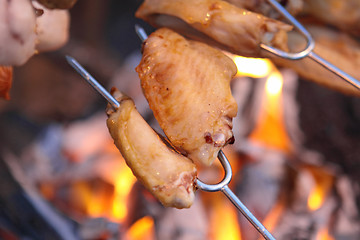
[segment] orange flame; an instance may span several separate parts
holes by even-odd
[[[250,136],[250,139],[264,144],[270,147],[288,152],[291,151],[291,142],[284,127],[282,110],[281,105],[283,80],[282,76],[270,60],[258,58],[249,58],[238,56],[231,56],[238,69],[237,76],[245,76],[257,78],[267,77],[266,88],[266,95],[264,98],[262,105],[262,110],[257,126]]]
[[[249,137],[252,140],[265,144],[266,146],[281,150],[285,152],[290,152],[292,147],[291,142],[287,133],[284,122],[283,117],[283,111],[281,102],[282,100],[282,91],[283,79],[281,74],[277,71],[273,71],[268,78],[265,86],[266,90],[266,94],[263,101],[259,119],[256,126],[254,130]]]
[[[148,216],[147,216],[140,219],[133,224],[127,232],[125,238],[127,240],[153,240],[154,238],[154,222],[152,218]]]
[[[315,185],[308,197],[308,208],[313,211],[314,211],[320,208],[323,204],[327,196],[333,185],[333,180],[334,182],[333,176],[328,173],[321,171],[318,169],[311,169],[312,174],[314,178],[315,184]]]
[[[328,228],[324,228],[318,232],[316,239],[319,240],[336,240],[330,235],[329,230]]]
[[[136,180],[131,171],[128,167],[124,167],[117,175],[114,185],[115,185],[115,196],[113,200],[112,211],[112,217],[119,221],[123,221],[127,214],[127,209],[126,205],[127,197],[130,191],[132,186]]]
[[[250,58],[239,56],[232,56],[232,58],[238,70],[237,72],[237,76],[246,76],[256,78],[260,78],[265,77],[271,72],[274,67],[271,61],[267,59],[254,58]]]
[[[213,240],[234,239],[241,240],[241,236],[240,227],[237,218],[237,210],[224,196],[220,195],[215,195],[213,194],[209,195],[205,194],[206,198],[209,202],[208,203],[211,207],[209,229],[210,238],[209,239]]]

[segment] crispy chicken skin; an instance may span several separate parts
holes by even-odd
[[[129,167],[137,178],[165,207],[187,208],[191,206],[194,200],[194,193],[195,189],[194,184],[197,172],[195,166],[190,159],[187,158],[167,147],[152,128],[145,121],[138,112],[132,100],[124,96],[118,90],[113,90],[113,94],[120,102],[121,106],[115,112],[110,106],[107,112],[109,117],[107,121],[107,126],[116,146],[120,151]]]
[[[287,47],[287,36],[286,32],[291,30],[290,26],[281,22],[266,17],[237,7],[221,0],[146,0],[136,12],[136,16],[148,22],[156,27],[168,27],[196,40],[201,40],[213,45],[240,55],[251,57],[257,57],[261,56],[261,51],[260,44],[262,43],[276,47],[286,51]]]
[[[233,141],[232,124],[232,119],[237,113],[237,105],[231,93],[230,86],[230,80],[236,73],[236,67],[232,60],[226,56],[222,52],[203,43],[188,40],[169,29],[163,28],[151,34],[144,44],[143,51],[143,57],[139,65],[136,69],[141,80],[142,89],[157,120],[172,144],[180,151],[196,162],[209,166],[216,158],[219,150],[229,142]]]
[[[0,66],[0,98],[5,98],[3,99],[9,100],[10,98],[9,92],[11,87],[12,81],[13,68],[9,66]]]

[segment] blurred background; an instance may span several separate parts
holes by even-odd
[[[73,56],[107,89],[115,86],[134,99],[138,110],[154,129],[160,130],[142,94],[138,77],[134,69],[141,60],[141,42],[135,32],[134,25],[139,23],[149,34],[155,29],[133,16],[142,1],[138,0],[111,1],[79,0],[71,10],[70,38],[67,44],[57,51],[35,55],[23,66],[14,68],[14,77],[10,101],[0,100],[0,239],[231,239],[258,239],[259,235],[220,193],[198,193],[194,205],[188,210],[165,209],[135,180],[107,132],[105,110],[107,102],[84,81],[66,62],[65,55]],[[357,97],[347,96],[302,79],[293,70],[278,68],[266,59],[254,63],[258,72],[265,63],[265,73],[259,75],[240,72],[231,84],[233,93],[239,105],[239,113],[234,122],[235,144],[224,149],[231,162],[235,173],[231,187],[257,217],[280,239],[318,239],[322,240],[341,239],[359,239],[360,174],[360,102]],[[222,175],[222,169],[217,163],[211,168],[202,171],[199,177],[205,181],[216,182]]]

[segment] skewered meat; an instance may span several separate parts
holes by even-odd
[[[121,105],[116,111],[108,108],[108,116],[107,125],[110,133],[116,145],[125,159],[127,164],[131,169],[133,173],[156,198],[165,206],[180,208],[186,208],[190,207],[194,200],[194,183],[196,175],[196,167],[191,160],[172,150],[166,146],[155,132],[145,121],[137,111],[132,100],[124,96],[119,92],[113,89],[113,94],[119,101]]]
[[[0,66],[0,98],[3,98],[8,100],[10,97],[9,92],[11,87],[12,79],[12,74],[13,70],[12,67],[4,66]]]
[[[247,9],[255,12],[260,13],[271,18],[279,18],[279,13],[265,0],[225,0],[238,7]],[[305,0],[289,0],[287,1],[282,1],[284,6],[289,13],[293,15],[295,15],[303,10],[303,1]]]
[[[256,57],[261,56],[261,51],[260,44],[262,43],[276,47],[283,50],[287,50],[287,31],[292,30],[289,25],[237,7],[226,2],[218,0],[146,0],[136,12],[136,16],[150,23],[156,27],[168,27],[197,40],[201,40],[213,45],[243,56]]]
[[[230,86],[230,80],[236,73],[236,67],[232,60],[218,50],[200,42],[186,40],[185,38],[169,29],[163,28],[151,34],[144,44],[142,60],[136,69],[141,80],[141,86],[152,110],[161,127],[172,144],[180,151],[196,162],[209,165],[216,159],[219,150],[228,143],[233,141],[232,124],[232,118],[236,116],[237,110],[237,105],[231,93]]]
[[[325,27],[313,26],[308,25],[306,26],[316,42],[314,52],[318,54],[331,63],[357,79],[360,79],[360,44],[345,34]],[[309,58],[305,58],[300,60],[294,61],[273,57],[272,59],[279,65],[293,69],[300,75],[305,78],[338,91],[348,94],[359,96],[359,90],[347,83],[339,77],[313,61]],[[295,32],[289,34],[289,49],[294,52],[304,49],[306,43],[303,36]]]
[[[20,65],[24,63],[35,53],[36,37],[35,29],[36,23],[36,17],[30,0],[18,0],[14,1],[0,0],[0,65]]]
[[[68,9],[72,8],[74,4],[75,4],[77,0],[36,0],[44,6],[49,9]]]
[[[360,0],[348,0],[344,1],[334,0],[305,0],[304,8],[305,12],[312,15],[317,18],[326,23],[331,24],[339,28],[350,32],[360,37]]]

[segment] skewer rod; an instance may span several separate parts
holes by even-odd
[[[100,84],[97,81],[88,71],[83,68],[73,57],[67,56],[66,55],[66,59],[71,66],[85,79],[88,83],[102,95],[112,106],[116,109],[120,107],[120,105],[116,99]]]
[[[225,185],[221,190],[226,196],[233,204],[254,227],[266,240],[275,240],[275,239],[272,235],[250,211],[237,197],[231,190],[228,186],[229,185]]]
[[[308,55],[309,59],[310,57],[311,59],[324,67],[335,74],[355,87],[360,90],[360,81],[354,78],[340,69],[334,65],[325,60],[312,51]]]

